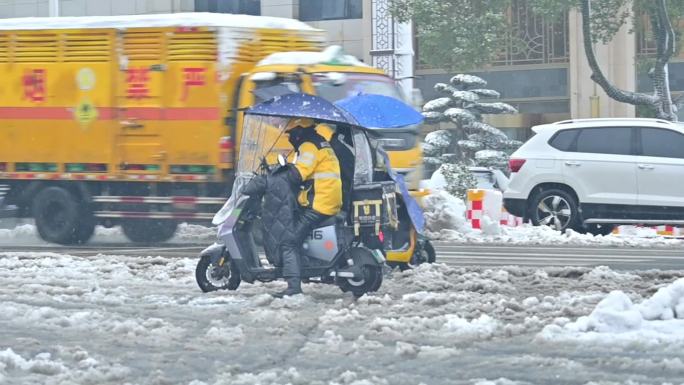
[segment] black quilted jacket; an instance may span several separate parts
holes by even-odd
[[[295,189],[296,184],[292,180],[292,176],[288,174],[288,167],[281,167],[266,177],[259,177],[252,180],[245,189],[244,194],[251,196],[263,195],[262,211],[263,237],[264,248],[269,261],[277,266],[281,266],[282,257],[279,251],[279,247],[286,239],[292,239],[295,226],[295,217],[298,207]]]

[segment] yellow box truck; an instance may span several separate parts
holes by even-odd
[[[62,244],[84,243],[92,236],[95,225],[121,225],[128,239],[138,242],[157,242],[171,238],[179,222],[208,222],[229,193],[236,150],[234,144],[239,142],[242,110],[263,99],[278,86],[318,94],[333,100],[354,90],[390,94],[398,93],[393,80],[334,48],[323,50],[324,33],[296,20],[242,15],[190,13],[162,15],[4,19],[0,26],[0,183],[6,191],[2,205],[23,217],[34,217],[39,236],[48,241]],[[410,172],[420,161],[420,152],[414,137],[394,132],[385,139],[396,167]]]

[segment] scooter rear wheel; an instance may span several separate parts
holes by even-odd
[[[350,249],[348,256],[352,259],[354,265],[360,267],[361,277],[355,278],[348,278],[338,277],[334,280],[343,292],[350,292],[357,298],[362,296],[367,293],[377,291],[382,284],[382,265],[378,264],[371,251],[363,247],[358,247]]]
[[[358,279],[348,278],[338,278],[337,284],[343,292],[351,292],[356,298],[360,297],[369,292],[375,292],[380,288],[383,278],[381,266],[377,266],[366,264],[361,267],[363,278]]]
[[[398,265],[401,271],[409,270],[418,266],[423,263],[427,263],[431,264],[436,262],[436,254],[435,250],[433,246],[429,240],[425,240],[421,246],[417,248],[409,263],[399,263]]]
[[[211,256],[202,256],[198,262],[195,273],[198,285],[203,292],[208,292],[226,289],[231,290],[236,290],[239,286],[241,282],[240,276],[236,266],[233,262],[225,263],[221,266],[217,264],[211,263]]]
[[[427,259],[427,263],[431,264],[436,262],[436,252],[433,246],[429,240],[425,240],[424,244],[423,245],[423,249],[426,254]]]

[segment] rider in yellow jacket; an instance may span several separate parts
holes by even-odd
[[[302,181],[302,190],[298,197],[298,202],[302,208],[307,208],[324,215],[331,216],[337,214],[340,210],[342,202],[342,196],[339,161],[329,143],[315,131],[309,129],[303,142],[298,148],[298,155],[295,167],[299,173]]]
[[[339,212],[342,206],[342,183],[340,179],[340,164],[330,144],[322,134],[330,134],[330,127],[322,125],[316,127],[312,119],[297,118],[291,120],[285,130],[289,141],[297,153],[295,164],[291,169],[288,176],[292,183],[300,187],[300,191],[297,198],[300,208],[297,223],[293,232],[293,237],[282,245],[283,277],[288,281],[288,288],[275,296],[295,295],[301,293],[301,263],[300,248],[306,236],[320,223]]]

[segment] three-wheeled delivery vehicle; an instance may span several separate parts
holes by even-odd
[[[268,281],[282,278],[282,261],[277,245],[264,244],[264,255],[260,253],[254,242],[252,229],[261,214],[262,195],[245,195],[251,184],[261,177],[276,174],[293,156],[293,150],[284,132],[291,118],[306,117],[333,127],[335,132],[330,141],[340,145],[338,151],[348,151],[353,161],[353,171],[346,185],[350,187],[343,192],[346,210],[320,224],[303,243],[302,279],[311,282],[334,284],[358,297],[368,292],[376,291],[381,285],[385,260],[383,253],[383,234],[389,234],[398,228],[397,201],[397,186],[392,179],[374,181],[374,156],[367,133],[346,111],[319,97],[300,93],[292,93],[275,97],[246,111],[240,147],[236,177],[230,198],[214,218],[213,223],[219,226],[217,242],[202,251],[196,270],[196,277],[199,287],[204,291],[223,289],[235,290],[241,282]]]

